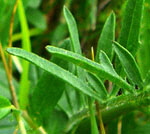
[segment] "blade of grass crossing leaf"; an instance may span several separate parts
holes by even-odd
[[[99,56],[100,50],[102,50],[107,54],[110,59],[112,59],[112,40],[114,40],[115,36],[115,13],[114,15],[113,11],[107,19],[104,25],[102,32],[98,41],[98,43],[96,55],[96,61],[99,62]]]
[[[23,71],[21,75],[20,89],[19,96],[20,103],[20,107],[24,109],[28,105],[28,101],[29,85],[28,75],[29,69],[29,63],[25,61],[22,61],[22,65]],[[31,51],[31,47],[30,36],[27,22],[24,9],[22,2],[22,0],[19,0],[18,6],[18,10],[20,22],[21,27],[22,39],[22,47],[25,51],[26,50],[30,52]]]
[[[119,43],[115,42],[114,43],[114,49],[124,69],[128,77],[132,82],[140,87],[140,88],[143,87],[143,83],[139,69],[137,64],[134,58],[129,51],[122,47]]]
[[[58,57],[71,62],[93,73],[102,78],[104,78],[110,80],[120,86],[127,89],[128,91],[132,92],[132,87],[127,83],[120,77],[117,75],[112,74],[112,73],[107,71],[107,69],[106,69],[101,65],[82,56],[78,54],[74,53],[73,52],[58,48],[50,46],[48,46],[46,47],[48,51],[56,56],[58,56]]]
[[[99,95],[96,94],[91,88],[87,86],[87,84],[83,82],[71,73],[63,69],[55,64],[44,59],[34,54],[18,48],[8,48],[7,51],[9,53],[20,57],[34,64],[48,72],[53,75],[61,79],[65,82],[71,85],[76,89],[77,89],[85,94],[101,101],[102,103],[102,100],[100,100],[99,96]]]

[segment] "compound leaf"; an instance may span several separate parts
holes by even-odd
[[[58,57],[71,62],[79,66],[80,66],[90,72],[95,74],[100,77],[103,78],[110,80],[116,84],[117,84],[122,87],[130,91],[132,90],[132,87],[122,79],[122,78],[115,74],[115,75],[110,72],[108,72],[108,70],[100,64],[97,63],[82,56],[78,54],[74,53],[70,51],[64,50],[65,49],[58,48],[51,46],[47,46],[47,50],[51,53]]]

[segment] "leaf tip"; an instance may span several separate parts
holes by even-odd
[[[66,14],[67,11],[68,13],[68,9],[64,4],[63,9],[64,14]]]
[[[115,12],[113,11],[111,11],[111,14],[114,18],[115,16]]]
[[[6,52],[9,53],[11,53],[12,48],[8,47],[7,49],[6,47]]]

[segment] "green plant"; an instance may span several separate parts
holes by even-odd
[[[142,78],[143,74],[141,76],[141,68],[137,63],[135,56],[139,46],[140,28],[144,0],[128,0],[126,3],[122,27],[121,30],[118,41],[115,41],[115,13],[112,12],[106,21],[103,28],[98,43],[96,53],[94,57],[94,51],[91,52],[91,60],[83,56],[79,39],[78,31],[75,19],[69,10],[64,6],[63,12],[66,20],[70,35],[70,38],[64,40],[59,48],[54,46],[48,45],[45,49],[52,55],[50,60],[47,60],[31,52],[30,47],[29,31],[22,5],[19,5],[20,20],[23,20],[24,24],[22,22],[23,49],[17,48],[6,48],[8,53],[24,59],[22,66],[24,70],[21,79],[21,84],[19,96],[19,105],[17,99],[12,100],[17,103],[11,104],[9,100],[2,96],[0,96],[0,117],[1,119],[9,114],[12,110],[18,122],[22,134],[31,133],[40,133],[59,134],[64,133],[68,134],[83,133],[100,134],[111,133],[118,133],[122,132],[123,134],[139,132],[141,131],[137,129],[131,130],[126,132],[125,130],[129,128],[126,123],[130,116],[132,117],[132,111],[143,111],[147,115],[149,115],[150,103],[150,77],[149,72],[146,77]],[[44,70],[44,71],[33,88],[35,88],[30,92],[28,91],[33,82],[28,80],[29,63],[33,63],[39,69]],[[12,82],[9,75],[9,70],[6,63],[2,47],[1,50],[1,54],[8,75],[8,81]],[[148,130],[141,130],[142,133],[148,134],[149,127]],[[95,25],[95,20],[93,20],[92,25]],[[90,130],[86,127],[90,124]],[[116,130],[111,129],[115,126]],[[119,126],[121,122],[123,126]]]

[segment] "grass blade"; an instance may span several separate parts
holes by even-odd
[[[115,42],[114,43],[114,49],[117,55],[118,56],[121,63],[128,77],[132,82],[140,87],[144,87],[142,86],[143,84],[141,76],[138,66],[134,58],[129,51],[122,47],[119,43]]]
[[[25,61],[22,62],[22,67],[23,71],[21,75],[20,90],[19,94],[20,106],[21,108],[25,109],[28,103],[29,86],[28,71],[29,73],[29,63]],[[18,10],[21,27],[22,37],[22,47],[25,51],[26,50],[30,52],[31,51],[31,47],[30,36],[27,22],[25,13],[23,5],[22,0],[19,0],[18,6]]]
[[[46,47],[48,51],[56,56],[57,56],[63,59],[71,62],[91,72],[92,73],[93,73],[102,78],[108,79],[109,80],[113,82],[119,86],[120,86],[130,91],[131,93],[132,91],[132,87],[127,83],[120,77],[117,75],[112,74],[112,73],[107,71],[107,69],[106,69],[101,65],[82,56],[78,54],[74,53],[73,52],[58,48],[52,46],[48,46]]]
[[[8,48],[7,51],[9,53],[20,57],[34,64],[43,69],[51,74],[55,76],[74,87],[76,89],[77,89],[87,95],[91,97],[95,97],[93,98],[100,100],[99,96],[89,87],[88,86],[86,83],[82,82],[83,81],[79,79],[71,73],[63,69],[55,64],[44,59],[34,54],[18,48]]]
[[[100,50],[102,50],[107,54],[110,59],[112,59],[112,40],[114,40],[115,36],[115,13],[114,15],[113,11],[107,19],[105,23],[101,34],[99,39],[97,48],[96,57],[96,61],[99,62],[99,56]]]

